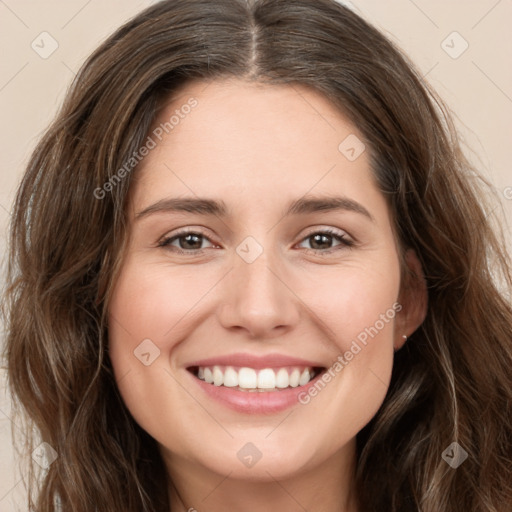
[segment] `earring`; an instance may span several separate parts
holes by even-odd
[[[406,335],[402,335],[403,341],[404,339],[404,345],[406,341],[407,341],[408,337],[407,335]],[[400,349],[394,348],[394,352],[396,352]]]

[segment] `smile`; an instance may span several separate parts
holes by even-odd
[[[208,384],[219,387],[225,387],[232,388],[239,391],[258,392],[274,392],[306,385],[321,371],[321,368],[309,367],[295,367],[265,368],[259,369],[248,367],[240,367],[215,365],[213,366],[202,366],[190,368],[190,371],[199,379]]]
[[[218,357],[191,362],[186,367],[186,372],[191,380],[190,384],[191,388],[197,387],[199,392],[212,401],[212,405],[216,403],[237,413],[262,415],[275,414],[300,404],[299,397],[315,384],[327,368],[318,361],[310,361],[288,356],[276,354],[261,356],[246,354],[232,354],[228,356]]]

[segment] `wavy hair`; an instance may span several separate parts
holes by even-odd
[[[450,113],[407,58],[375,28],[335,0],[167,0],[146,9],[115,32],[85,62],[69,90],[60,111],[34,151],[17,192],[11,223],[6,293],[3,306],[7,334],[4,354],[12,398],[25,433],[13,432],[27,463],[28,506],[42,512],[61,510],[77,512],[168,512],[168,478],[155,442],[133,419],[118,393],[108,353],[107,310],[127,238],[126,199],[136,168],[119,180],[119,170],[143,144],[157,112],[181,86],[194,79],[213,80],[230,76],[267,84],[300,84],[322,93],[359,128],[370,153],[372,171],[391,208],[394,226],[401,248],[414,248],[421,262],[428,289],[429,310],[423,324],[395,356],[391,383],[383,405],[370,423],[357,435],[357,485],[361,512],[509,512],[512,508],[512,323],[510,263],[501,229],[491,221],[492,189],[463,156]],[[44,440],[59,456],[42,472],[29,455]],[[441,453],[455,441],[468,453],[468,460],[455,470],[446,464]],[[116,184],[99,194],[107,182]]]

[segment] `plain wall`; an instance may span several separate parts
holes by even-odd
[[[458,126],[468,148],[468,155],[495,186],[497,193],[496,207],[503,207],[504,221],[512,218],[512,174],[510,168],[512,153],[510,122],[512,115],[512,41],[510,22],[512,18],[512,2],[503,0],[355,0],[347,3],[383,31],[404,49],[458,117]],[[5,234],[15,190],[31,151],[62,101],[67,87],[83,61],[114,29],[139,11],[155,2],[128,0],[69,0],[53,1],[0,0],[0,42],[2,50],[0,61],[0,257],[4,260]],[[5,371],[0,372],[0,512],[26,510],[20,497],[22,485],[12,460],[10,406],[3,386]],[[46,55],[56,43],[58,47],[50,56]]]

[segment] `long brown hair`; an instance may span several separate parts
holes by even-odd
[[[28,457],[29,505],[41,512],[52,511],[57,500],[65,511],[163,512],[169,509],[166,472],[155,441],[135,423],[119,395],[109,359],[106,314],[127,233],[125,210],[128,188],[137,169],[119,172],[144,143],[159,106],[191,79],[211,80],[231,76],[271,84],[300,84],[321,92],[360,129],[371,155],[372,171],[390,204],[400,246],[414,248],[422,264],[428,288],[429,308],[425,322],[396,354],[391,385],[380,411],[358,435],[357,482],[361,512],[506,512],[512,508],[512,311],[506,295],[512,286],[509,258],[499,229],[491,224],[488,184],[473,170],[461,151],[449,113],[410,62],[385,37],[351,11],[332,0],[168,0],[147,9],[119,29],[92,54],[77,75],[57,117],[33,153],[15,199],[10,236],[10,255],[4,309],[7,333],[5,354],[11,392],[27,430],[19,445],[29,454],[44,440],[59,456],[44,472]],[[453,470],[441,455],[455,441],[468,453],[468,460]]]

